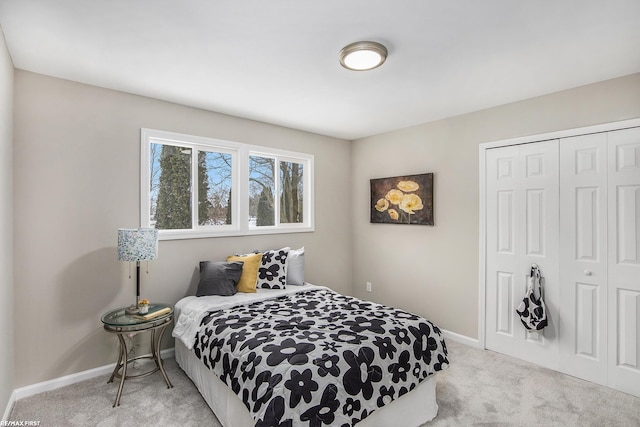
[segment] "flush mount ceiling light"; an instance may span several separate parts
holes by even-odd
[[[344,47],[340,52],[339,56],[341,65],[346,68],[351,70],[360,71],[370,70],[378,67],[385,62],[387,55],[387,49],[380,43],[369,41],[358,41],[350,44]]]

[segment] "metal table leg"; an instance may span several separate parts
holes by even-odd
[[[155,341],[155,348],[152,347],[152,351],[154,359],[159,369],[163,376],[168,387],[166,388],[173,388],[172,384],[168,378],[163,366],[163,362],[160,353],[160,347],[163,335],[165,331],[168,324],[166,324],[158,330],[159,336]],[[152,342],[153,345],[153,339]]]
[[[123,354],[122,347],[120,344],[119,349],[119,355],[118,360],[110,377],[107,383],[112,383],[116,375],[120,368],[123,358]]]
[[[127,358],[127,349],[126,342],[122,334],[117,334],[118,338],[119,338],[121,351],[120,357],[122,368],[121,378],[116,399],[114,403],[113,407],[119,406],[123,388],[126,377],[128,361]],[[120,367],[116,366],[116,370]]]

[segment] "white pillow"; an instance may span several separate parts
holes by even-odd
[[[304,247],[294,250],[290,250],[288,254],[287,260],[286,273],[286,285],[304,285]]]

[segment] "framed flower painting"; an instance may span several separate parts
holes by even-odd
[[[370,223],[378,223],[408,224],[425,225],[434,225],[433,204],[433,172],[424,174],[374,179],[370,179],[371,196]]]

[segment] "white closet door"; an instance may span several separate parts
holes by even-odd
[[[560,368],[563,372],[603,385],[607,384],[607,205],[607,133],[600,133],[562,139],[560,143],[560,248],[561,264],[560,279],[560,299],[562,303],[562,314],[560,318]]]
[[[487,152],[487,212],[486,325],[486,348],[533,362],[552,369],[558,369],[558,311],[559,307],[558,268],[559,263],[558,182],[558,140],[493,149]],[[542,332],[528,333],[514,311],[522,299],[526,289],[526,277],[532,263],[538,264],[545,279],[544,285],[545,299],[550,315],[549,326]]]
[[[489,149],[486,155],[486,210],[486,245],[486,348],[516,357],[520,357],[521,330],[514,315],[517,296],[521,295],[524,289],[523,274],[519,260],[520,254],[517,248],[516,229],[520,222],[516,211],[521,199],[519,168],[519,146]]]
[[[640,128],[609,132],[608,156],[609,160],[608,191],[609,219],[608,235],[609,245],[608,287],[609,309],[608,325],[609,333],[609,385],[614,388],[640,396]]]

